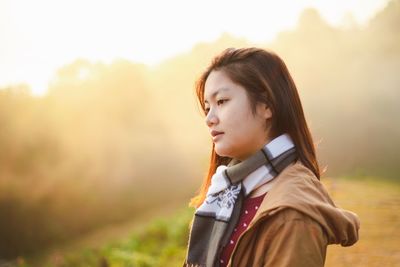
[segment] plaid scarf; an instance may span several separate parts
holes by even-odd
[[[263,148],[248,158],[241,162],[234,159],[229,162],[228,166],[220,165],[211,179],[211,184],[207,192],[206,198],[203,203],[199,206],[195,212],[189,236],[189,244],[186,258],[183,266],[191,266],[214,267],[218,266],[218,258],[222,248],[227,243],[238,220],[244,198],[249,195],[252,191],[276,177],[282,170],[297,159],[297,156],[293,142],[288,134],[284,134],[277,137],[264,146]]]

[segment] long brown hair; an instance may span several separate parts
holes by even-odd
[[[270,137],[274,138],[284,133],[288,133],[292,139],[296,147],[299,159],[303,164],[313,172],[318,179],[320,179],[320,173],[315,150],[311,134],[307,125],[300,99],[296,86],[283,60],[273,52],[258,48],[253,47],[251,48],[228,48],[214,58],[209,66],[200,77],[197,81],[195,87],[198,100],[204,113],[204,89],[206,81],[210,73],[215,70],[221,70],[234,82],[245,88],[251,104],[253,115],[256,111],[256,103],[261,102],[267,104],[271,110],[272,114],[270,133]],[[223,157],[216,154],[213,143],[212,147],[210,163],[208,173],[204,178],[203,182],[197,195],[191,199],[189,206],[199,207],[204,200],[208,189],[211,183],[211,178],[219,165],[228,163],[231,159],[227,157]]]

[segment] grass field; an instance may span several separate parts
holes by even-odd
[[[378,178],[348,179],[344,178],[324,178],[323,182],[338,206],[356,212],[361,218],[360,240],[354,246],[345,248],[338,245],[332,245],[328,247],[328,252],[325,266],[331,267],[336,266],[385,267],[400,266],[400,183],[388,181],[382,181]],[[171,214],[173,215],[154,218],[150,222],[146,220],[141,228],[132,231],[124,230],[130,232],[125,238],[103,244],[91,245],[66,251],[57,251],[50,254],[35,263],[27,259],[20,258],[13,266],[24,267],[87,267],[91,266],[106,267],[135,267],[160,266],[164,267],[181,266],[186,250],[186,244],[188,236],[188,224],[194,211],[183,204]]]

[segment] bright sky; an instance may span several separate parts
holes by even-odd
[[[10,84],[25,82],[31,86],[34,94],[39,95],[46,92],[47,84],[59,66],[70,63],[79,57],[94,61],[110,62],[116,58],[125,58],[133,61],[154,65],[167,58],[189,50],[198,42],[207,42],[215,40],[224,32],[240,37],[244,37],[253,42],[265,42],[273,40],[278,31],[294,28],[302,9],[309,7],[315,7],[329,24],[339,26],[343,23],[343,19],[351,14],[357,23],[362,25],[378,11],[385,6],[388,0],[284,0],[277,1],[267,0],[249,0],[245,1],[225,0],[162,0],[158,1],[152,0],[141,1],[127,0],[34,0],[0,0],[0,87]]]

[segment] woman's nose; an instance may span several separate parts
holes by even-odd
[[[218,117],[217,116],[213,110],[211,108],[210,110],[207,114],[206,119],[206,123],[208,127],[210,127],[218,123],[219,121]]]

